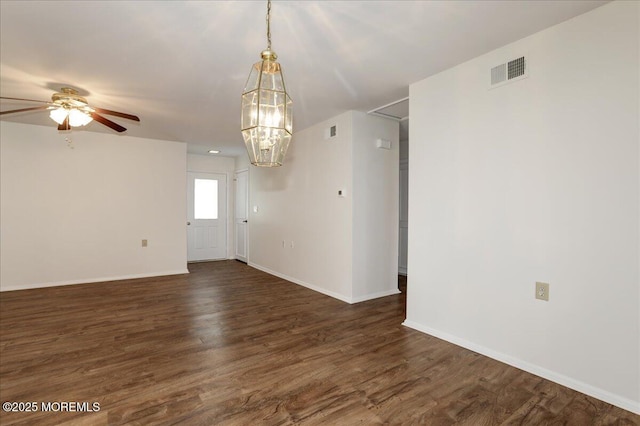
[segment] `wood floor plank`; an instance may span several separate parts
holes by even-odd
[[[640,425],[639,416],[401,325],[405,317],[406,278],[399,277],[400,294],[350,305],[233,261],[189,264],[191,274],[0,293],[0,400],[22,402],[98,402],[101,410],[92,412],[0,412],[1,425],[177,425],[414,425],[535,425],[544,424],[593,425]]]

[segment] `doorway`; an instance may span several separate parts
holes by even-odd
[[[407,275],[408,255],[408,214],[409,152],[409,117],[400,121],[399,154],[400,163],[399,166],[399,247],[398,270],[398,288],[406,297],[408,281]]]
[[[188,179],[187,198],[188,203],[187,232],[187,258],[188,262],[223,259],[227,258],[227,213],[226,174],[188,172]]]
[[[398,236],[398,265],[399,289],[401,286],[400,280],[406,283],[406,278],[408,266],[408,190],[409,156],[408,148],[409,140],[409,96],[370,111],[367,113],[394,120],[399,121],[399,203],[398,207],[399,211]]]

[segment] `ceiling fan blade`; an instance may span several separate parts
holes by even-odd
[[[58,126],[58,130],[61,131],[66,131],[71,130],[71,126],[69,124],[69,117],[67,116],[63,122],[63,123]]]
[[[48,109],[49,107],[48,105],[45,105],[41,106],[33,107],[4,111],[0,111],[0,115],[22,112],[40,110]]]
[[[93,112],[89,115],[96,121],[118,132],[123,132],[127,130],[127,129],[112,121],[100,115],[95,112]]]
[[[136,121],[140,121],[139,117],[133,115],[115,111],[104,109],[95,107],[91,107],[96,111],[102,114],[106,114],[111,115]]]
[[[0,99],[12,100],[23,101],[35,102],[42,103],[50,104],[50,102],[46,101],[35,100],[29,99],[20,98],[8,97],[0,97]]]

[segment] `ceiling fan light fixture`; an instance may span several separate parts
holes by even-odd
[[[95,120],[101,124],[106,126],[119,133],[126,131],[127,129],[119,124],[110,120],[102,115],[105,114],[140,122],[140,118],[134,115],[121,112],[98,108],[91,107],[85,98],[79,95],[78,90],[68,87],[63,87],[60,92],[54,93],[51,98],[51,102],[19,98],[0,96],[0,99],[15,101],[21,101],[36,102],[41,104],[40,106],[0,111],[0,115],[30,111],[47,110],[51,119],[57,123],[59,131],[67,131],[74,127],[84,126]]]
[[[76,108],[70,110],[69,115],[69,125],[73,127],[85,126],[90,123],[93,119],[89,114]]]
[[[90,123],[93,119],[89,114],[85,112],[78,109],[74,108],[69,109],[64,107],[60,107],[50,111],[50,118],[61,126],[68,116],[69,122],[69,126],[73,127],[77,127],[84,126]]]
[[[51,119],[60,125],[63,123],[69,114],[68,110],[62,107],[60,107],[55,109],[51,110],[49,115]]]
[[[271,0],[267,4],[267,34],[268,46],[261,54],[261,61],[253,65],[242,95],[241,130],[251,164],[264,167],[274,167],[281,166],[292,137],[292,101],[286,90],[282,69],[277,61],[277,54],[271,50],[270,17]]]
[[[69,126],[73,127],[77,127],[84,126],[90,123],[93,119],[90,114],[78,108],[61,106],[57,108],[50,111],[50,118],[61,126],[68,117],[69,122]]]

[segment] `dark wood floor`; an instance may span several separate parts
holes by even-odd
[[[266,274],[234,261],[193,264],[189,275],[9,292],[0,294],[0,401],[41,402],[98,402],[101,410],[93,413],[72,412],[0,413],[1,425],[107,424],[268,425],[300,424],[317,425],[373,425],[377,424],[478,425],[519,424],[622,425],[638,424],[639,416],[403,326],[405,301],[404,293],[352,306]]]

